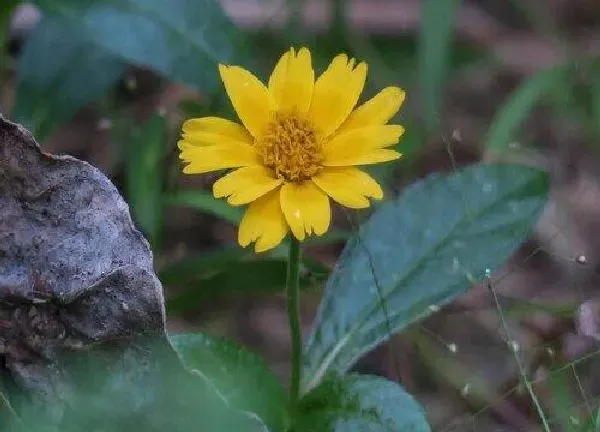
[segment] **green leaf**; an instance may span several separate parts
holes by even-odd
[[[271,429],[277,431],[283,431],[287,422],[287,396],[277,377],[269,370],[261,358],[255,354],[245,350],[230,341],[201,334],[181,334],[169,336],[171,343],[188,369],[195,371],[210,381],[230,407],[237,409],[254,413]]]
[[[190,289],[169,299],[167,305],[170,312],[175,312],[196,307],[209,298],[233,293],[258,294],[282,292],[285,286],[286,264],[285,260],[271,259],[254,261],[236,262],[230,262],[226,269],[206,278],[198,280]]]
[[[197,307],[210,298],[232,293],[247,294],[259,294],[283,292],[285,284],[287,263],[285,259],[266,258],[260,260],[229,262],[224,266],[213,268],[218,271],[206,277],[195,280],[193,284],[189,284],[192,288],[168,299],[167,304],[169,312],[177,312],[187,309]],[[300,283],[303,288],[319,282],[323,279],[320,273],[310,274],[302,273]],[[196,275],[201,276],[200,271]]]
[[[188,190],[180,191],[165,197],[165,204],[173,206],[181,206],[190,208],[211,214],[217,217],[238,226],[243,214],[243,209],[239,207],[234,207],[230,205],[225,201],[214,198],[210,192],[203,190],[198,189],[194,190]]]
[[[226,268],[233,262],[237,262],[250,255],[250,251],[237,246],[232,246],[211,251],[203,252],[197,255],[187,257],[181,260],[164,267],[159,273],[159,278],[164,285],[177,284],[181,284],[196,280],[205,276],[208,274],[218,272]]]
[[[379,377],[355,375],[345,376],[330,376],[319,386],[303,397],[300,402],[298,416],[294,420],[294,430],[300,431],[323,432],[397,432],[402,431],[423,432],[431,430],[427,422],[422,409],[416,401],[401,387],[395,383]]]
[[[597,78],[591,85],[592,109],[592,113],[595,129],[600,135],[600,78]],[[599,67],[596,71],[600,71]]]
[[[163,178],[161,164],[165,151],[166,134],[167,126],[166,119],[162,116],[156,114],[144,124],[139,133],[132,141],[127,152],[125,172],[126,176],[127,194],[134,218],[144,232],[149,238],[150,242],[154,248],[159,248],[163,214],[162,197]]]
[[[445,81],[449,71],[451,47],[451,39],[455,15],[460,5],[460,0],[426,0],[421,3],[421,23],[419,37],[418,67],[420,79],[420,90],[422,98],[422,111],[427,131],[432,134],[437,130],[440,120],[440,113]]]
[[[18,62],[16,99],[14,118],[25,125],[38,140],[43,140],[57,126],[71,119],[78,109],[99,98],[115,85],[124,72],[125,64],[122,60],[84,39],[77,30],[56,16],[43,19],[28,38]]]
[[[492,153],[501,153],[505,151],[511,143],[518,128],[526,119],[538,101],[565,80],[567,69],[563,66],[537,72],[511,94],[496,114],[493,120],[485,142],[485,146],[486,150]]]
[[[361,356],[390,337],[393,333],[430,314],[433,307],[447,303],[485,275],[486,269],[493,270],[502,264],[528,235],[544,206],[548,189],[548,180],[545,172],[518,165],[476,165],[448,175],[435,174],[408,187],[400,197],[381,206],[353,239],[348,242],[326,287],[313,330],[305,351],[304,380],[303,387],[305,391],[316,386],[328,371],[344,372]]]
[[[228,63],[234,58],[235,42],[239,35],[237,29],[224,14],[217,0],[37,0],[36,4],[45,12],[53,16],[61,16],[75,27],[82,36],[130,62],[143,66],[152,68],[170,79],[208,90],[215,88],[219,83],[216,64],[219,62]]]

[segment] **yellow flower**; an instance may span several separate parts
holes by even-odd
[[[395,145],[404,131],[403,126],[386,124],[398,111],[405,97],[404,91],[396,87],[388,87],[354,110],[365,83],[368,66],[342,54],[335,57],[325,72],[316,79],[309,50],[304,47],[297,52],[292,48],[282,56],[272,73],[267,87],[247,70],[237,66],[220,65],[219,69],[225,88],[242,124],[215,117],[191,119],[183,123],[183,136],[179,144],[182,160],[188,163],[183,171],[189,175],[225,169],[234,169],[214,183],[213,192],[216,198],[227,197],[228,203],[234,206],[249,204],[239,228],[238,241],[244,247],[255,241],[255,251],[260,252],[276,247],[290,230],[299,241],[309,234],[321,235],[329,229],[331,214],[329,198],[346,207],[361,208],[370,206],[369,198],[379,199],[383,197],[382,189],[374,179],[356,167],[398,159],[401,155],[388,147]]]

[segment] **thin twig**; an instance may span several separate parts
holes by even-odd
[[[524,383],[529,394],[535,406],[546,432],[551,432],[549,424],[542,407],[535,393],[527,375],[525,368],[518,354],[518,350],[511,347],[514,356]],[[503,328],[507,338],[507,343],[513,341],[503,312],[497,295],[489,278],[487,280],[487,286],[492,294],[500,319]]]
[[[590,417],[592,416],[593,412],[585,392],[574,365],[571,365],[571,369],[575,378],[578,388],[580,392],[587,412]]]

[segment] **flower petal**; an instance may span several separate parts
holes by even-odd
[[[316,81],[309,113],[309,118],[323,137],[327,137],[337,130],[354,108],[363,89],[365,83],[367,71],[367,65],[363,62],[354,68],[355,59],[348,61],[348,57],[344,53],[336,56],[325,72]]]
[[[228,197],[228,203],[235,206],[249,203],[264,195],[281,184],[284,180],[273,177],[272,172],[265,167],[260,165],[241,167],[216,181],[213,186],[213,193],[216,198]]]
[[[371,176],[357,168],[351,167],[343,167],[341,168],[331,168],[325,169],[312,179],[315,184],[334,200],[340,204],[350,208],[364,208],[370,205],[368,198],[383,199],[383,192],[380,186]]]
[[[369,126],[381,125],[385,124],[397,113],[405,99],[405,91],[397,87],[387,87],[355,110],[351,113],[338,132]]]
[[[258,199],[250,204],[241,221],[238,233],[238,241],[241,246],[246,247],[252,242],[256,242],[255,247],[256,252],[262,252],[273,248],[281,242],[289,230],[280,206],[280,190],[276,189]]]
[[[296,55],[294,48],[283,55],[274,69],[269,80],[268,88],[276,102],[279,110],[288,111],[296,111],[302,113],[306,113],[310,107],[315,79],[311,59],[311,55],[309,50],[305,48],[301,48]]]
[[[204,145],[219,144],[225,138],[227,138],[252,144],[252,137],[244,127],[236,123],[229,120],[217,117],[204,117],[202,118],[196,118],[185,121],[182,126],[183,138],[191,144],[196,145]]]
[[[315,185],[311,182],[306,182],[301,184],[291,183],[287,183],[282,186],[280,197],[282,211],[295,237],[299,240],[305,239],[305,233],[309,234],[314,233],[319,236],[326,232],[329,226],[331,217],[331,211],[329,203],[329,198]]]
[[[238,66],[231,66],[219,65],[219,71],[227,92],[232,104],[243,124],[254,137],[260,135],[272,117],[272,115],[276,108],[276,104],[268,90],[255,76],[248,71]]]
[[[341,167],[357,165],[367,165],[380,163],[395,160],[400,158],[402,154],[394,150],[386,149],[374,149],[376,150],[367,149],[361,153],[349,154],[345,157],[341,157],[323,162],[323,165],[330,167]]]
[[[397,144],[404,131],[403,127],[399,125],[382,125],[378,126],[370,126],[357,129],[352,129],[336,135],[328,142],[323,146],[322,153],[325,165],[332,163],[338,165],[336,161],[381,148],[391,146]]]
[[[181,150],[180,157],[183,161],[189,163],[182,171],[187,174],[196,174],[230,168],[259,165],[260,161],[255,149],[250,145],[238,141],[230,140],[225,141],[218,145],[200,146],[194,145],[185,140],[180,140],[178,145]]]

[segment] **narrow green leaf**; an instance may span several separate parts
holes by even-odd
[[[452,36],[455,15],[460,5],[460,0],[424,0],[421,4],[421,24],[419,34],[418,66],[420,81],[420,90],[422,101],[422,112],[428,133],[435,133],[439,126],[440,120],[440,113],[443,100],[444,84],[449,71]]]
[[[548,189],[547,175],[541,171],[519,165],[476,165],[445,176],[435,174],[408,187],[400,197],[381,206],[353,239],[348,242],[326,287],[313,330],[305,351],[304,391],[316,386],[328,371],[344,372],[361,356],[390,337],[390,333],[398,331],[431,313],[432,307],[445,304],[466,290],[474,280],[482,280],[487,269],[493,270],[502,264],[527,236],[544,206]]]
[[[125,163],[126,171],[127,196],[134,218],[155,248],[159,247],[163,213],[162,196],[163,178],[161,164],[164,157],[167,125],[164,117],[156,114],[145,123],[138,134],[132,141],[128,149]]]
[[[207,276],[198,278],[192,283],[188,283],[189,289],[182,293],[168,299],[167,305],[169,312],[179,312],[186,309],[197,307],[209,298],[221,296],[233,293],[244,294],[262,294],[283,292],[285,284],[287,263],[285,259],[267,258],[266,259],[247,261],[231,261],[221,268],[212,269],[217,271]],[[327,274],[319,273],[309,273],[303,272],[300,279],[301,287],[307,287],[321,282]]]
[[[82,36],[130,62],[152,68],[172,80],[182,82],[209,91],[219,85],[216,64],[220,62],[227,63],[233,59],[236,43],[240,41],[238,31],[222,11],[218,1],[213,0],[37,0],[36,4],[45,12],[53,16],[64,17]]]
[[[514,139],[515,134],[520,125],[524,122],[538,101],[559,85],[566,77],[566,68],[562,66],[538,72],[531,77],[512,93],[497,112],[490,127],[485,143],[486,150],[494,154],[498,154],[506,151],[508,147]]]
[[[165,204],[173,206],[181,206],[190,208],[211,214],[217,217],[238,226],[243,214],[243,209],[239,207],[234,207],[230,205],[225,201],[214,198],[210,192],[199,189],[194,190],[188,190],[180,191],[165,197]]]
[[[223,270],[233,262],[237,262],[250,255],[251,252],[238,246],[233,246],[205,252],[197,255],[187,257],[181,260],[171,264],[162,269],[159,273],[159,278],[163,284],[167,285],[174,284],[181,284],[196,280],[203,277],[206,277],[207,273],[215,273]]]
[[[169,299],[167,303],[169,311],[174,312],[196,307],[209,298],[233,293],[258,294],[282,292],[285,284],[286,264],[285,260],[271,259],[254,261],[236,262],[230,262],[226,269],[206,278],[200,279],[186,291]]]
[[[200,334],[180,334],[170,336],[171,343],[187,368],[200,374],[211,382],[231,408],[255,413],[268,427],[275,431],[283,431],[287,422],[287,396],[277,377],[269,370],[261,358],[255,354],[246,350],[227,340]]]
[[[74,28],[62,19],[57,17],[43,18],[28,38],[18,62],[16,100],[14,115],[15,119],[27,126],[38,140],[42,140],[60,124],[71,119],[78,109],[99,98],[114,86],[124,72],[125,62],[105,50],[90,43]]]
[[[344,376],[330,376],[319,386],[303,397],[300,403],[298,416],[294,419],[294,430],[317,432],[396,432],[401,431],[422,432],[431,431],[421,407],[404,389],[395,383],[379,377],[355,375]]]
[[[593,120],[595,129],[599,135],[600,133],[600,78],[597,78],[591,85],[592,109]],[[599,73],[600,72],[600,68],[598,68]]]

